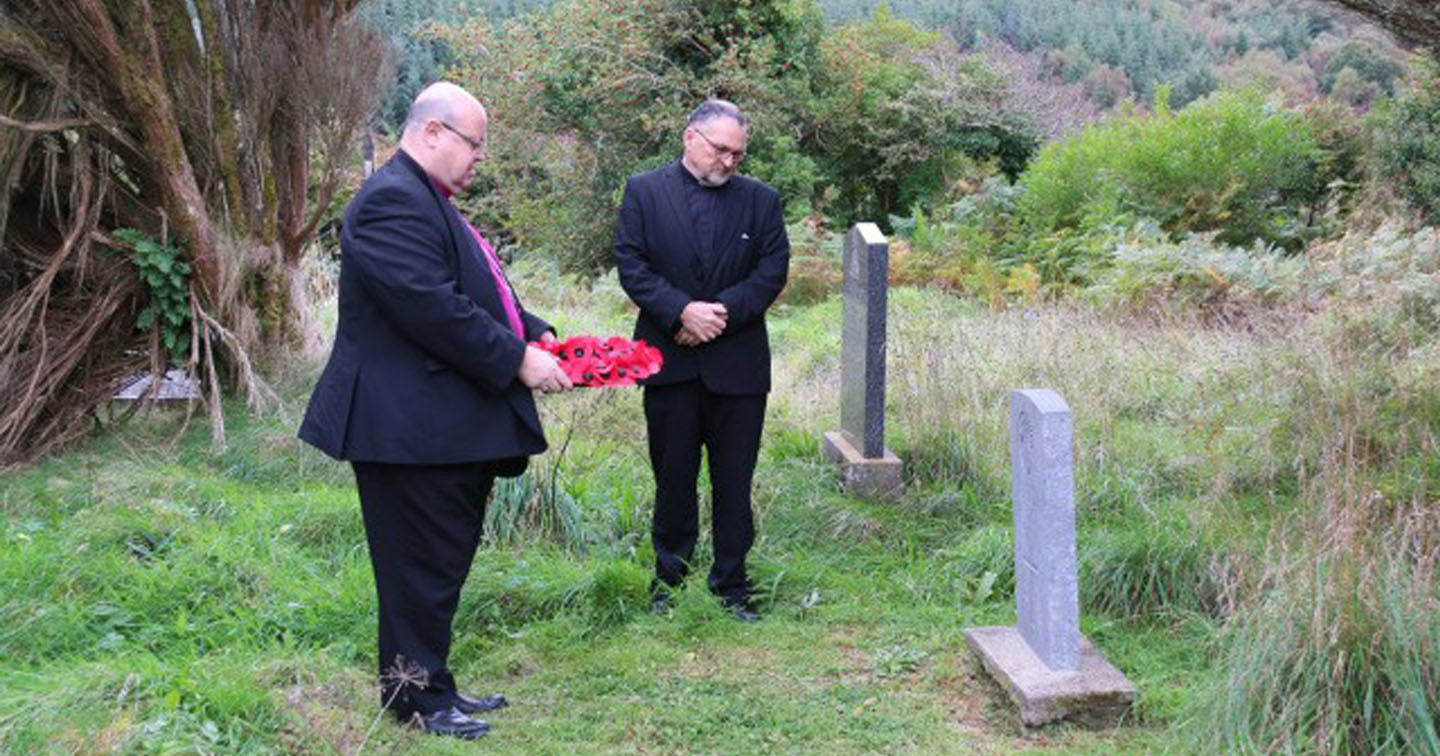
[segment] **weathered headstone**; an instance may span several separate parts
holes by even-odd
[[[1015,588],[1020,634],[1046,665],[1055,670],[1078,670],[1079,660],[1078,596],[1071,416],[1062,398],[1050,391],[1014,391],[1010,398],[1010,447],[1015,537]]]
[[[867,497],[881,496],[898,490],[901,485],[901,461],[884,446],[884,415],[886,344],[886,316],[888,296],[888,242],[874,223],[857,223],[845,238],[843,294],[844,303],[841,360],[841,429],[823,434],[826,455],[840,466],[843,484],[853,493]]]
[[[1093,726],[1113,725],[1130,707],[1136,688],[1080,634],[1071,415],[1063,398],[1049,390],[1023,390],[1010,393],[1010,446],[1015,534],[1015,585],[1018,627],[980,627],[966,629],[967,642],[990,674],[1004,683],[1026,726],[1037,726],[1065,718]]]

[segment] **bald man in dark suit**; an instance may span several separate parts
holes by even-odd
[[[471,739],[487,733],[489,725],[470,716],[506,705],[503,696],[472,697],[460,693],[448,665],[452,620],[480,538],[486,503],[496,476],[520,475],[529,457],[547,448],[531,389],[561,392],[572,385],[551,355],[526,343],[555,338],[550,325],[521,306],[488,243],[458,213],[449,198],[469,186],[476,162],[485,156],[486,114],[480,103],[459,87],[442,82],[426,88],[412,104],[398,153],[365,183],[347,208],[342,232],[338,327],[332,354],[313,392],[299,437],[335,458],[352,462],[377,589],[381,701],[400,718],[439,734]]]

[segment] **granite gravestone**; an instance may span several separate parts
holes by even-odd
[[[1071,416],[1063,400],[1052,391],[1018,391],[1011,393],[1010,442],[1015,540],[1015,591],[1020,634],[1046,665],[1055,670],[1078,670],[1079,658],[1078,596]]]
[[[844,306],[841,357],[841,429],[824,434],[826,455],[840,466],[844,486],[851,492],[867,498],[893,493],[901,487],[901,461],[884,446],[884,414],[886,351],[886,323],[888,292],[888,242],[874,223],[857,223],[845,238],[843,293]]]
[[[1080,634],[1071,415],[1063,398],[1048,390],[1012,391],[1010,398],[1010,437],[1015,535],[1015,585],[1018,626],[968,628],[965,637],[987,671],[1004,684],[1025,726],[1037,726],[1067,718],[1092,726],[1111,726],[1123,716],[1135,698],[1135,687]]]

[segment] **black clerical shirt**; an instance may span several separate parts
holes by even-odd
[[[687,180],[683,181],[686,201],[691,213],[697,247],[697,277],[703,280],[709,270],[719,223],[721,194],[729,185],[729,183],[716,187],[703,186],[681,163],[681,173]]]

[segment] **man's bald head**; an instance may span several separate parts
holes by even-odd
[[[448,193],[458,193],[468,186],[473,174],[473,164],[485,156],[484,146],[487,132],[487,116],[481,103],[472,95],[457,85],[447,82],[438,82],[428,86],[417,95],[408,112],[400,146],[412,158]]]
[[[424,125],[426,121],[435,120],[452,123],[458,118],[462,110],[479,109],[482,114],[486,109],[475,96],[448,81],[438,81],[421,90],[410,105],[410,111],[405,114],[405,132]]]

